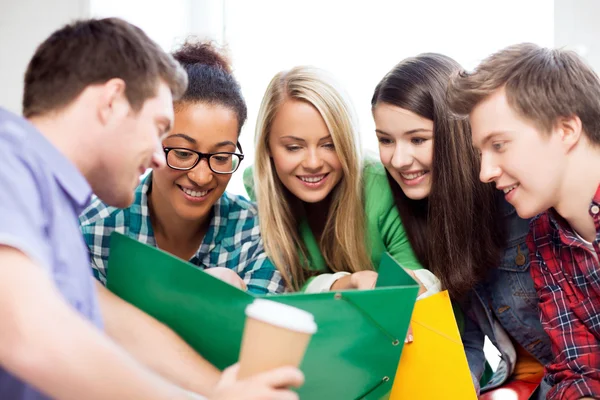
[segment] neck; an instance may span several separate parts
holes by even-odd
[[[561,215],[580,236],[589,241],[594,241],[596,234],[594,222],[589,213],[590,204],[597,190],[600,183],[600,148],[594,147],[587,143],[582,143],[579,147],[575,149],[571,155],[563,177],[563,183],[559,189],[559,199],[554,206],[557,213]]]
[[[70,107],[59,112],[54,112],[47,115],[28,118],[29,120],[66,158],[70,160],[88,181],[90,180],[90,173],[93,172],[95,160],[92,142],[89,138],[94,136],[93,132],[89,132],[90,128],[85,114],[78,113]]]
[[[314,235],[319,239],[325,227],[327,220],[331,203],[331,199],[328,195],[325,199],[317,203],[303,203],[308,223]]]
[[[170,201],[159,192],[153,189],[148,195],[148,204],[152,226],[154,231],[157,242],[162,241],[158,246],[164,249],[175,247],[178,248],[193,247],[197,249],[202,241],[207,230],[210,224],[210,213],[195,221],[191,221],[180,217],[175,211]]]

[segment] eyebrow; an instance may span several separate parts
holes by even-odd
[[[193,144],[197,144],[197,141],[193,138],[186,134],[182,133],[176,133],[167,137],[167,139],[170,138],[180,137]]]
[[[197,144],[197,140],[184,133],[177,133],[169,136],[168,135],[167,139],[177,137],[182,138],[188,141],[192,144],[196,145]],[[213,149],[227,146],[231,146],[236,147],[236,144],[228,140],[217,143],[213,146],[212,147]]]
[[[172,128],[170,119],[166,117],[160,117],[156,119],[159,124],[164,124],[165,126],[163,131],[163,135],[168,133],[171,129]]]
[[[236,144],[230,141],[222,141],[213,146],[213,148],[217,148],[221,147],[230,146],[236,147]]]
[[[418,128],[403,132],[403,135],[409,135],[417,133],[428,132],[432,132],[432,130],[431,129],[421,128]],[[376,129],[375,132],[381,134],[389,136],[393,136],[392,135],[379,129]]]
[[[287,136],[283,136],[279,139],[290,139],[302,142],[306,142],[304,139],[297,137],[289,135]],[[323,137],[318,140],[320,142],[329,139],[331,139],[331,135],[329,135],[324,137]]]
[[[493,139],[495,137],[499,135],[509,133],[508,131],[495,131],[491,132],[485,136],[480,145],[480,147],[484,147],[486,143]],[[478,147],[474,144],[476,143],[473,143],[474,147]]]

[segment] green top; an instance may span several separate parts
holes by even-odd
[[[416,258],[404,229],[392,195],[383,165],[379,162],[372,160],[366,160],[363,170],[363,178],[365,187],[366,236],[371,254],[371,259],[374,267],[378,268],[383,253],[388,251],[396,261],[406,268],[411,269],[421,269],[422,267]],[[329,272],[327,266],[313,234],[305,218],[300,222],[299,233],[307,249],[310,260],[310,268],[318,271]],[[255,201],[252,167],[248,167],[244,172],[244,182],[248,196]]]

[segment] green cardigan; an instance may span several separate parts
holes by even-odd
[[[384,252],[389,252],[393,258],[406,268],[411,269],[421,269],[422,267],[415,256],[404,229],[390,189],[385,170],[382,164],[373,160],[366,160],[363,170],[363,179],[365,187],[366,238],[373,266],[377,269]],[[310,268],[317,271],[330,272],[327,266],[313,234],[306,220],[301,220],[299,227],[299,233],[307,249],[310,260]],[[254,188],[252,167],[248,167],[244,172],[244,185],[249,196],[254,202],[256,199]]]

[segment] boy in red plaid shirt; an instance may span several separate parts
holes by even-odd
[[[598,261],[600,230],[600,79],[581,58],[569,51],[545,49],[532,44],[521,44],[509,47],[487,58],[471,73],[463,73],[453,79],[449,94],[450,105],[458,114],[469,115],[474,145],[482,152],[480,180],[495,183],[522,218],[532,218],[528,240],[531,258],[531,273],[537,290],[542,324],[551,338],[554,361],[545,366],[546,381],[553,386],[547,399],[600,399],[600,270]]]

